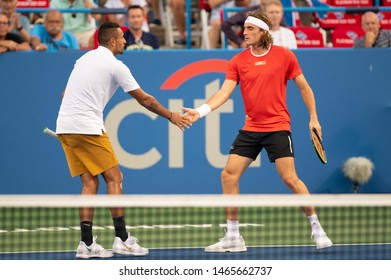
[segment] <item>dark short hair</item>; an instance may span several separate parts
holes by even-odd
[[[144,8],[142,6],[138,5],[130,5],[127,10],[129,12],[130,10],[134,10],[139,9],[144,13]]]
[[[117,29],[120,28],[120,25],[114,22],[105,22],[99,27],[98,34],[98,39],[99,45],[102,45],[107,46],[111,38],[117,38],[118,34]]]

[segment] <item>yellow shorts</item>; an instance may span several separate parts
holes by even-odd
[[[109,138],[103,131],[103,135],[94,135],[72,134],[59,134],[58,136],[63,148],[68,164],[72,178],[88,172],[89,172],[94,176],[98,175],[111,168],[118,165],[118,160],[114,152]]]

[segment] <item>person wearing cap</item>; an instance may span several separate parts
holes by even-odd
[[[248,47],[236,55],[229,61],[225,80],[221,87],[206,103],[195,109],[189,108],[182,108],[185,112],[184,116],[193,123],[218,108],[226,102],[239,83],[245,108],[246,117],[244,125],[231,146],[230,153],[227,163],[221,175],[223,193],[229,195],[239,195],[239,180],[249,166],[257,157],[264,147],[267,152],[270,162],[275,163],[277,171],[282,180],[294,194],[309,194],[309,190],[303,182],[299,179],[295,169],[293,143],[291,135],[290,115],[286,103],[286,89],[288,80],[293,80],[300,91],[303,100],[309,112],[309,128],[315,128],[321,136],[321,127],[318,119],[313,91],[306,80],[296,57],[292,51],[284,47],[273,45],[273,39],[270,33],[272,25],[266,14],[258,10],[248,13],[244,26],[244,39]],[[226,207],[227,228],[226,235],[218,242],[205,248],[205,252],[239,252],[247,250],[244,239],[239,232],[238,207]],[[302,209],[308,218],[317,250],[332,246],[332,242],[323,229],[313,206],[303,206]]]

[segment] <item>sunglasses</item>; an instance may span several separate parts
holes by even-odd
[[[74,18],[76,18],[77,14],[76,16],[76,13],[71,13],[71,17]],[[72,3],[69,8],[70,8],[70,9],[74,7]]]

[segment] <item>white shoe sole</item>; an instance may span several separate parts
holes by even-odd
[[[112,254],[101,255],[101,254],[92,255],[94,254],[76,254],[76,258],[88,259],[91,258],[109,258],[113,257],[114,254],[110,253]]]
[[[243,247],[231,248],[220,248],[216,249],[210,248],[212,249],[205,248],[205,252],[223,252],[221,253],[228,252],[242,252],[247,251],[247,249],[244,245]]]
[[[316,246],[316,247],[318,250],[331,247],[333,244],[331,241],[330,242],[324,243]]]
[[[113,248],[113,253],[118,254],[124,255],[141,256],[145,256],[149,254],[149,251],[145,252],[134,252],[127,250],[114,250]]]
[[[333,246],[333,242],[329,239],[327,240],[325,240],[325,241],[318,244],[316,244],[316,249],[320,250],[321,249],[328,248],[332,246]]]

